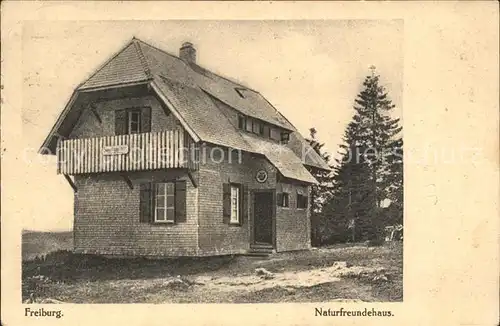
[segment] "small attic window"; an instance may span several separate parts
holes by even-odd
[[[241,98],[245,98],[245,96],[243,92],[247,90],[243,88],[234,88],[235,90]]]
[[[290,134],[287,132],[282,131],[280,137],[281,135],[280,139],[281,137],[281,143],[283,144],[287,144],[289,142],[290,138]]]

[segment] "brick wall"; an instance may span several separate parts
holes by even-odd
[[[170,171],[140,172],[128,174],[134,186],[131,190],[121,176],[115,173],[81,176],[76,176],[75,181],[78,191],[75,195],[74,240],[74,245],[77,252],[117,255],[140,255],[171,256],[196,255],[198,246],[198,234],[197,203],[198,189],[193,186],[185,173],[179,170],[168,170]],[[186,180],[186,222],[171,225],[142,223],[139,220],[139,183],[168,180]]]
[[[75,176],[75,182],[79,190],[75,195],[74,224],[75,250],[81,252],[122,255],[196,255],[198,246],[197,231],[198,226],[197,211],[197,189],[193,187],[185,173],[177,170],[169,170],[165,172],[151,171],[128,173],[135,189],[130,189],[121,176],[117,173],[97,174],[81,176]],[[176,178],[186,180],[187,192],[187,222],[173,225],[152,225],[139,222],[139,183],[162,180]],[[92,111],[84,110],[69,138],[84,138],[108,136],[114,135],[115,117],[114,111],[118,109],[147,106],[151,107],[151,132],[157,132],[165,130],[183,129],[172,114],[167,115],[158,101],[152,96],[114,100],[96,103],[96,110],[103,123],[99,123]]]
[[[293,183],[277,183],[277,192],[285,192],[289,193],[289,208],[277,207],[276,212],[276,239],[277,251],[286,251],[308,249],[311,247],[310,242],[310,226],[309,209],[297,209],[297,189],[301,189],[303,193],[309,195],[310,187]]]
[[[265,158],[252,155],[248,153],[244,153],[242,157],[243,165],[236,162],[229,163],[227,159],[220,163],[213,162],[209,160],[200,165],[199,178],[199,240],[200,254],[206,255],[217,254],[225,254],[244,253],[249,249],[251,238],[251,208],[253,204],[250,195],[248,205],[249,209],[248,218],[242,226],[234,226],[223,223],[223,217],[222,204],[223,200],[222,185],[227,182],[245,184],[249,192],[253,189],[274,189],[276,182],[276,173],[275,169]],[[260,169],[265,169],[269,174],[268,180],[264,183],[258,183],[255,179],[255,174]],[[209,146],[207,151],[210,152]]]
[[[115,110],[122,109],[147,106],[151,107],[151,132],[158,132],[166,130],[173,130],[175,129],[182,130],[182,127],[176,118],[171,113],[167,116],[157,99],[152,96],[144,96],[146,97],[121,99],[96,103],[96,110],[102,121],[100,124],[93,113],[87,109],[83,110],[82,114],[70,135],[69,138],[87,138],[109,136],[115,135]]]
[[[251,242],[252,231],[253,197],[248,194],[248,218],[242,226],[234,226],[223,223],[222,204],[222,184],[228,182],[245,184],[249,192],[258,189],[277,189],[276,170],[264,157],[245,153],[241,164],[234,160],[230,163],[226,154],[224,161],[220,163],[206,160],[200,164],[200,171],[196,173],[198,188],[194,188],[187,176],[179,171],[153,172],[149,171],[129,173],[135,189],[130,189],[120,175],[115,173],[79,176],[74,179],[79,191],[75,195],[75,214],[74,218],[75,248],[78,252],[124,255],[210,255],[243,253],[247,251]],[[139,183],[164,179],[179,178],[187,181],[187,222],[174,225],[152,225],[139,222]],[[149,97],[116,100],[98,103],[96,109],[102,120],[101,125],[90,111],[85,109],[69,138],[100,137],[114,135],[114,110],[133,107],[150,106],[152,114],[151,132],[181,128],[179,123],[172,114],[166,115],[158,101],[153,97]],[[276,208],[276,242],[278,251],[305,249],[310,247],[308,210],[296,210],[294,185],[284,185],[290,187],[290,209]],[[255,179],[255,173],[261,169],[266,169],[270,178],[264,183],[258,183]],[[225,109],[233,124],[237,124],[237,114],[230,108]],[[207,147],[206,153],[210,153],[211,148]]]

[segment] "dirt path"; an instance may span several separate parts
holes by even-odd
[[[239,257],[217,263],[213,260],[192,263],[198,269],[187,268],[184,263],[179,263],[180,269],[167,263],[147,261],[139,263],[122,261],[112,269],[112,265],[96,264],[83,270],[70,264],[59,264],[45,270],[39,271],[38,275],[23,278],[23,291],[38,302],[46,301],[75,303],[206,303],[299,302],[358,301],[402,301],[402,247],[387,247],[371,248],[351,246],[347,248],[322,249],[313,251],[278,254],[268,259],[258,259],[247,257]],[[71,279],[63,276],[79,275]]]

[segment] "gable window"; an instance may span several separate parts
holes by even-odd
[[[140,133],[151,132],[151,107],[141,107],[143,108],[138,108],[120,109],[115,111],[115,135],[135,134]]]
[[[299,209],[303,209],[307,208],[308,204],[308,197],[304,195],[300,194],[297,194],[297,208]]]
[[[172,182],[165,183],[159,183],[155,184],[155,201],[154,222],[175,223],[175,184]]]
[[[278,193],[277,196],[277,205],[280,207],[289,207],[289,194],[284,192],[282,193]]]
[[[141,114],[140,110],[134,109],[135,110],[130,110],[126,113],[128,113],[128,134],[134,134],[139,133],[141,132],[140,128],[141,124]]]
[[[232,184],[231,187],[231,208],[230,223],[235,224],[239,224],[240,222],[240,188],[238,185]]]

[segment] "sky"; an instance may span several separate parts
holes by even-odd
[[[101,65],[134,37],[177,55],[183,41],[190,41],[197,48],[197,61],[201,66],[242,83],[260,92],[306,137],[310,127],[316,127],[319,140],[325,143],[325,150],[333,154],[337,152],[345,126],[353,115],[353,103],[365,77],[372,72],[368,68],[373,65],[396,108],[394,114],[402,119],[403,75],[403,20],[345,20],[219,21],[197,20],[182,21],[170,20],[166,21],[92,21],[26,22],[23,28],[22,56],[23,90],[22,132],[24,152],[21,181],[33,195],[30,201],[24,204],[26,216],[23,220],[23,228],[33,230],[70,230],[73,222],[73,192],[63,176],[56,174],[55,157],[35,154],[77,85],[85,80]]]

